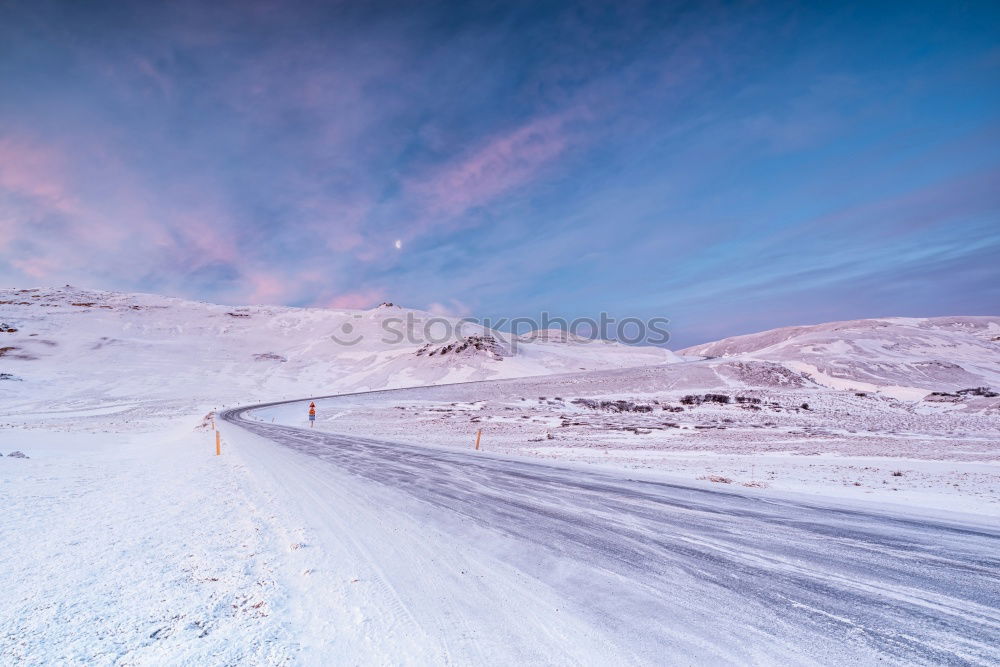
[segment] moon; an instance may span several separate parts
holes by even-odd
[[[402,241],[400,239],[396,239],[394,243],[394,246],[397,250],[401,249],[402,245]]]

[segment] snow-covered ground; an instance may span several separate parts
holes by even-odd
[[[453,632],[479,638],[480,651],[504,647],[504,656],[553,663],[561,656],[609,656],[577,621],[546,618],[558,601],[540,583],[518,585],[500,563],[484,562],[455,550],[446,538],[427,542],[434,528],[381,515],[374,495],[357,496],[356,487],[331,485],[322,499],[333,507],[321,529],[344,528],[320,550],[310,532],[308,501],[270,476],[282,457],[271,443],[227,434],[222,456],[216,457],[209,413],[226,405],[318,393],[677,361],[667,350],[541,338],[497,341],[499,352],[485,345],[458,348],[454,341],[398,340],[386,334],[386,321],[413,315],[417,323],[431,320],[428,314],[385,305],[369,311],[219,306],[156,296],[61,288],[0,291],[0,562],[0,664],[353,664],[483,662],[483,656],[441,646],[436,637]],[[506,590],[507,625],[501,630],[474,597],[462,607],[442,603],[436,619],[416,618],[403,608],[383,573],[446,566],[459,582],[494,581],[490,590]],[[389,561],[383,556],[406,542],[390,539],[406,535],[415,543]],[[544,619],[550,642],[530,641]]]
[[[0,664],[121,664],[238,663],[277,663],[294,653],[288,630],[275,617],[287,608],[287,596],[277,579],[275,559],[289,543],[255,496],[245,468],[235,456],[215,457],[213,436],[190,419],[138,415],[126,405],[121,416],[111,407],[60,415],[4,414],[0,431],[0,452],[23,451],[30,459],[0,458],[0,544],[0,597],[4,611],[0,618]]]
[[[241,409],[223,412],[223,420],[267,438],[269,455],[279,451],[283,461],[268,462],[268,469],[301,499],[319,551],[327,552],[345,530],[390,555],[379,577],[394,592],[439,657],[433,662],[613,664],[813,664],[935,663],[992,664],[1000,659],[1000,649],[992,639],[1000,632],[1000,581],[996,576],[1000,531],[981,518],[939,520],[922,511],[796,498],[773,490],[699,487],[613,470],[443,447],[388,442],[281,425],[262,418],[269,410]],[[346,513],[326,502],[332,488],[351,490],[379,511],[360,515],[363,526],[351,529],[352,504]],[[509,605],[513,595],[540,586],[551,595]],[[463,554],[486,570],[453,566],[454,554]],[[456,629],[440,619],[472,619],[471,625]],[[414,533],[396,529],[400,520],[427,530]],[[432,557],[426,560],[411,554],[425,549]]]
[[[889,318],[835,322],[818,325],[791,327],[729,338],[684,349],[682,354],[724,358],[728,360],[764,360],[778,363],[805,374],[818,384],[840,390],[882,393],[903,400],[918,400],[936,391],[1000,385],[1000,317]]]
[[[789,385],[766,381],[721,382],[719,362],[710,360],[654,367],[365,394],[318,401],[317,428],[330,432],[371,436],[397,441],[470,448],[481,429],[481,447],[487,451],[638,469],[671,475],[679,481],[751,486],[1000,517],[1000,409],[999,399],[971,396],[962,402],[902,401],[883,394],[833,390],[804,381]],[[278,406],[256,412],[256,417],[305,427],[307,408],[304,403]]]
[[[641,642],[625,643],[541,573],[531,555],[499,548],[490,527],[479,546],[448,512],[431,511],[403,490],[365,480],[334,461],[306,457],[233,425],[223,425],[223,456],[215,457],[210,414],[227,406],[355,391],[480,380],[487,382],[320,400],[316,435],[343,433],[468,451],[481,428],[483,453],[577,466],[578,474],[642,475],[705,490],[733,490],[765,499],[794,499],[796,493],[864,509],[989,525],[1000,513],[1000,403],[997,398],[999,317],[852,324],[839,344],[835,328],[798,332],[799,348],[750,344],[738,349],[699,348],[684,360],[665,350],[544,336],[514,340],[480,329],[471,342],[386,339],[386,320],[403,316],[426,322],[432,316],[387,305],[367,311],[221,306],[160,297],[62,288],[0,291],[0,597],[0,664],[573,663],[650,662]],[[747,627],[731,627],[730,640],[713,647],[710,636],[675,627],[676,650],[724,661],[824,658],[789,645],[739,652]],[[262,422],[307,427],[304,402],[252,412]]]

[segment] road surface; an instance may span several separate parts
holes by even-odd
[[[894,516],[890,514],[649,481],[630,479],[627,472],[592,471],[479,453],[386,442],[256,421],[248,416],[253,407],[225,411],[222,418],[296,452],[332,465],[364,484],[388,486],[415,501],[459,540],[478,543],[529,577],[536,578],[621,644],[623,660],[643,663],[766,662],[968,664],[1000,664],[1000,529]]]

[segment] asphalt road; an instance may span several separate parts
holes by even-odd
[[[629,646],[638,646],[641,661],[690,664],[711,653],[712,645],[724,646],[728,659],[832,663],[848,659],[865,663],[1000,664],[1000,527],[992,529],[800,502],[632,479],[625,473],[598,472],[475,453],[377,441],[243,419],[248,408],[225,412],[222,417],[281,445],[327,462],[367,483],[391,486],[445,519],[458,540],[477,540],[528,575],[541,580]]]

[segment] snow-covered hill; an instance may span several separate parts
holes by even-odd
[[[0,384],[0,399],[47,397],[57,403],[119,399],[196,399],[240,402],[343,391],[419,385],[667,363],[678,360],[672,352],[656,347],[634,347],[605,342],[524,337],[515,339],[466,322],[449,318],[387,304],[366,311],[266,306],[223,306],[152,295],[95,291],[68,287],[53,289],[0,289],[0,371],[7,374]]]
[[[935,393],[946,394],[965,389],[1000,386],[1000,317],[890,318],[835,322],[810,326],[789,327],[725,339],[684,349],[681,354],[708,357],[776,362],[827,387],[860,391],[877,391],[902,399],[917,400]]]

